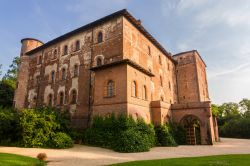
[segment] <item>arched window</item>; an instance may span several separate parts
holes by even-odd
[[[96,64],[97,66],[101,66],[102,64],[102,59],[100,57],[96,59]]]
[[[62,80],[65,80],[66,78],[66,69],[64,67],[62,70],[62,77],[61,75]]]
[[[98,43],[104,42],[103,41],[103,34],[104,33],[100,32],[98,34]]]
[[[108,80],[107,89],[107,96],[109,97],[113,97],[114,95],[114,83],[111,79],[109,82]]]
[[[64,104],[64,92],[60,92],[59,95],[59,104],[62,105]]]
[[[145,84],[143,87],[143,99],[146,100],[147,100],[147,89]]]
[[[151,55],[151,49],[149,45],[148,48],[148,55]]]
[[[80,41],[78,39],[75,44],[75,49],[76,51],[80,50]]]
[[[77,64],[75,65],[74,66],[74,77],[77,77],[78,76],[78,72],[79,68]]]
[[[66,55],[68,54],[68,47],[69,46],[65,45],[63,50],[63,54]]]
[[[160,78],[160,85],[163,86],[163,80],[161,75]]]
[[[133,81],[132,84],[132,95],[133,97],[137,97],[137,86],[136,81]]]
[[[51,94],[49,94],[48,99],[48,106],[52,106],[53,102],[53,95]]]
[[[72,90],[72,94],[71,101],[72,104],[76,104],[77,100],[77,94],[76,90]]]
[[[51,82],[54,83],[55,81],[55,71],[52,71],[51,74]]]
[[[36,104],[37,97],[35,95],[33,98],[33,104]]]
[[[164,97],[162,95],[161,97],[161,101],[164,101]]]

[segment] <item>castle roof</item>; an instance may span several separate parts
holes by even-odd
[[[164,48],[151,34],[142,26],[140,21],[139,21],[134,17],[125,9],[124,9],[111,14],[106,16],[93,22],[92,22],[81,27],[65,34],[54,39],[32,50],[26,53],[27,55],[31,55],[48,47],[54,44],[81,32],[92,28],[103,23],[118,17],[120,16],[124,16],[126,18],[143,34],[164,54],[171,60],[174,62],[175,62],[170,53],[165,50]]]

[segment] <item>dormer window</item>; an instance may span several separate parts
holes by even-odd
[[[80,41],[78,39],[75,44],[75,50],[78,51],[80,50]]]
[[[103,34],[104,33],[100,32],[98,34],[98,43],[104,42],[103,41]]]

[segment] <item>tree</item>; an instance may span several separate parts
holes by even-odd
[[[16,87],[17,75],[18,71],[18,67],[20,63],[20,57],[15,57],[13,60],[11,65],[10,65],[8,70],[6,74],[4,75],[3,80],[8,81],[8,84],[15,88]]]
[[[11,65],[10,65],[8,70],[6,74],[5,74],[0,82],[0,106],[7,107],[11,107],[13,102],[14,94],[16,86],[17,77],[18,67],[20,63],[20,59],[19,57],[15,57],[13,60]]]
[[[246,98],[243,98],[239,103],[241,111],[242,111],[244,116],[249,117],[250,117],[250,100]]]
[[[1,67],[2,69],[2,64],[0,64],[0,77],[2,74]]]
[[[213,116],[217,117],[221,117],[221,115],[219,111],[219,107],[218,109],[219,106],[215,104],[212,104],[211,107]]]
[[[7,80],[3,80],[1,81],[0,82],[0,106],[7,107],[11,107],[13,103],[14,93],[15,90],[10,82],[6,81]]]
[[[218,108],[219,113],[220,111],[221,117],[225,117],[234,116],[240,115],[239,106],[237,103],[231,102],[227,102],[229,103],[224,103],[220,106]]]

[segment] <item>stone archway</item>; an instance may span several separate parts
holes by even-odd
[[[187,115],[185,116],[184,116],[180,122],[186,130],[186,140],[187,144],[194,145],[195,145],[201,144],[201,123],[200,121],[196,116],[192,115]]]

